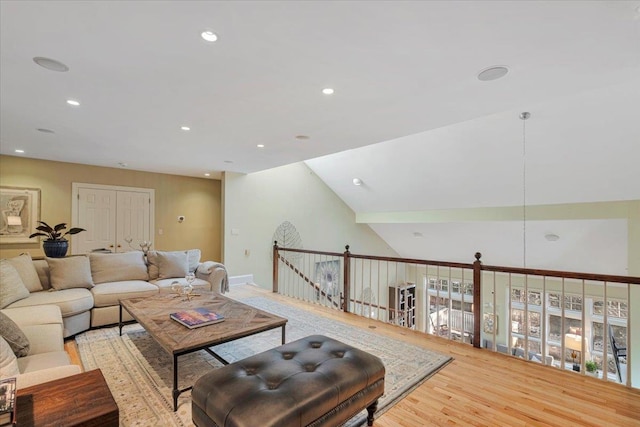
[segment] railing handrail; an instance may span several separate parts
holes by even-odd
[[[300,253],[315,254],[319,255],[338,256],[343,256],[343,253],[331,252],[324,251],[310,250],[303,249],[289,248],[279,247],[278,245],[277,249],[280,251],[286,251]]]
[[[630,284],[640,284],[640,277],[599,274],[595,273],[584,273],[567,271],[524,268],[513,267],[493,266],[483,264],[481,268],[484,271],[488,271],[528,275],[533,275],[550,277],[567,278],[581,280],[589,280],[606,282],[610,282]]]
[[[472,269],[474,264],[467,263],[449,262],[445,261],[427,260],[416,259],[397,257],[380,256],[357,254],[350,253],[349,258],[364,259],[380,261],[399,262],[415,264],[429,265],[438,266],[458,268],[465,268]],[[322,251],[301,249],[277,247],[279,251],[288,251],[292,252],[312,254],[334,256],[343,256],[344,253]]]

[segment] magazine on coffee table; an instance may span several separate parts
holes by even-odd
[[[176,321],[191,329],[209,325],[221,322],[225,319],[223,316],[217,313],[211,311],[206,308],[196,308],[169,314],[171,318]]]

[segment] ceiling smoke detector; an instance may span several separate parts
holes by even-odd
[[[352,184],[356,186],[360,186],[364,183],[363,182],[362,180],[358,178],[354,178],[352,182],[354,183]]]
[[[559,240],[560,237],[556,234],[552,233],[548,233],[545,235],[545,239],[548,241],[554,242]]]
[[[506,66],[493,66],[483,70],[479,72],[477,78],[482,81],[490,81],[498,79],[503,77],[507,74],[509,70]]]
[[[34,57],[33,60],[34,62],[42,67],[52,71],[63,72],[69,71],[69,67],[62,63],[53,59],[48,58],[44,57]]]

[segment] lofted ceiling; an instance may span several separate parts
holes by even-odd
[[[111,167],[203,177],[219,178],[222,171],[250,173],[304,160],[357,214],[522,205],[524,185],[528,204],[548,204],[640,199],[640,125],[640,1],[335,1],[226,2],[222,1],[5,1],[0,2],[0,150],[2,154]],[[396,242],[397,236],[411,232],[388,222],[372,227],[403,256],[424,254],[409,241]],[[496,81],[479,81],[478,72],[494,65],[508,66],[509,74]],[[69,72],[54,72],[34,64],[33,57],[49,57],[68,65]],[[199,37],[203,30],[215,31],[220,40],[209,44]],[[532,112],[524,133],[520,111]],[[78,108],[66,104],[67,98],[80,101]],[[365,185],[354,187],[351,180],[360,177]],[[336,90],[332,96],[321,93],[327,86]]]

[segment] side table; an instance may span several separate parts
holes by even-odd
[[[119,410],[100,369],[90,371],[22,389],[17,391],[17,426],[112,426],[117,427],[119,423]]]

